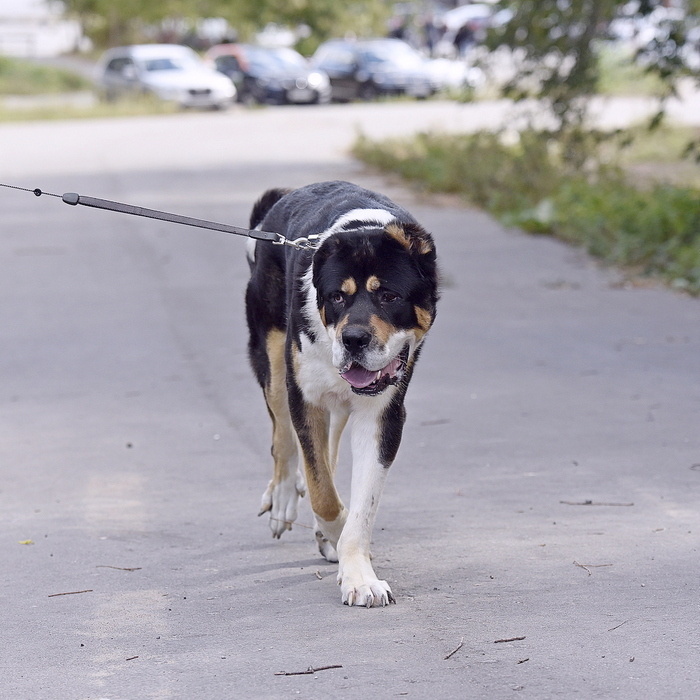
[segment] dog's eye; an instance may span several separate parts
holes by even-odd
[[[384,304],[388,304],[392,303],[396,301],[400,298],[399,295],[393,292],[384,290],[380,292],[379,296],[380,302]]]
[[[336,304],[340,304],[344,302],[344,296],[342,292],[338,291],[333,291],[328,296],[328,300],[332,303]]]

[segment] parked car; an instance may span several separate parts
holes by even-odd
[[[193,50],[187,47],[173,44],[145,44],[120,47],[108,50],[99,61],[97,80],[100,91],[107,100],[113,100],[121,96],[132,94],[151,94],[163,100],[175,102],[182,107],[226,108],[236,100],[236,89],[231,81],[205,64]]]
[[[502,9],[496,4],[484,2],[482,3],[471,3],[458,6],[439,15],[437,19],[440,25],[444,28],[444,32],[434,49],[434,55],[441,57],[463,57],[467,55],[472,47],[482,44],[490,28],[500,27],[509,22],[513,16],[513,11],[508,8]]]
[[[370,99],[385,95],[408,95],[419,98],[426,98],[435,93],[438,87],[431,78],[425,58],[403,40],[387,38],[354,41],[332,40],[321,44],[312,58],[312,65],[324,71],[329,77],[332,89],[332,100],[347,101],[355,99]]]
[[[217,70],[229,77],[237,87],[239,101],[276,104],[295,103],[325,103],[330,101],[331,92],[330,83],[326,74],[320,70],[312,68],[302,55],[290,48],[267,48],[255,45],[234,43],[214,46],[205,55],[205,59]]]

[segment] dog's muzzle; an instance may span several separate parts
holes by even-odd
[[[387,365],[378,370],[369,370],[356,361],[349,361],[339,372],[341,377],[350,384],[353,392],[359,395],[370,396],[375,396],[381,393],[388,387],[397,383],[403,378],[409,354],[409,348],[408,343],[395,358],[391,360]]]

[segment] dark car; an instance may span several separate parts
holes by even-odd
[[[253,45],[233,43],[214,46],[205,55],[205,59],[219,71],[229,77],[236,85],[239,101],[274,104],[303,103],[324,103],[330,100],[331,89],[327,75],[318,69],[311,67],[306,59],[291,48],[267,48]]]
[[[385,95],[408,95],[419,98],[429,97],[438,89],[431,79],[425,58],[403,40],[386,38],[354,41],[331,40],[320,45],[312,59],[312,64],[326,73],[330,79],[332,91],[332,99],[338,101],[348,101],[356,99],[371,99]]]

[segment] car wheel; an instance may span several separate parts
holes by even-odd
[[[369,101],[378,99],[379,92],[376,86],[371,81],[367,81],[360,86],[358,93],[360,99]]]

